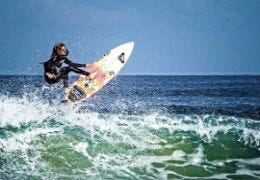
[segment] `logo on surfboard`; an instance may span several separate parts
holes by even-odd
[[[124,52],[122,53],[118,56],[119,61],[122,63],[126,62],[125,61],[125,53]]]

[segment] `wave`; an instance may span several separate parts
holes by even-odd
[[[73,106],[59,104],[59,97],[49,100],[36,95],[39,93],[48,96],[47,92],[56,92],[57,89],[52,90],[48,89],[33,93],[25,93],[20,97],[12,97],[5,95],[0,95],[0,150],[1,154],[0,161],[0,175],[5,179],[28,177],[36,177],[56,179],[61,178],[79,178],[104,179],[108,178],[119,179],[123,178],[136,179],[148,178],[152,179],[183,178],[226,178],[247,177],[255,178],[259,177],[260,122],[249,118],[242,118],[230,115],[214,114],[204,112],[199,114],[198,109],[184,109],[188,107],[170,106],[159,106],[147,107],[140,104],[131,104],[134,110],[126,112],[129,107],[127,101],[119,100],[111,106],[111,109],[107,109],[106,104],[97,104],[93,102],[97,97],[93,97],[93,100]]]
[[[125,113],[124,109],[126,108],[124,103],[120,104],[116,102],[116,107],[118,111],[111,109],[113,110],[95,109],[92,103],[87,106],[83,104],[79,104],[75,106],[69,106],[61,104],[57,104],[58,102],[50,104],[48,102],[37,97],[32,98],[28,98],[25,96],[22,98],[6,98],[0,95],[0,127],[3,128],[8,126],[19,127],[34,123],[39,124],[50,118],[57,120],[66,120],[71,123],[76,122],[93,123],[92,126],[97,125],[103,126],[103,123],[107,125],[112,123],[116,126],[118,124],[124,124],[131,127],[132,125],[134,128],[137,123],[141,129],[145,129],[145,126],[156,129],[167,128],[170,132],[179,131],[194,131],[202,137],[205,136],[209,139],[213,136],[220,132],[227,133],[231,131],[240,134],[244,131],[244,135],[251,135],[256,141],[254,142],[259,144],[259,135],[258,131],[260,126],[260,122],[252,119],[238,118],[234,116],[227,116],[215,114],[206,114],[206,110],[202,110],[205,114],[200,114],[200,112],[195,113],[196,109],[184,109],[188,107],[180,107],[172,106],[168,107],[167,111],[162,111],[163,108],[150,108],[150,110],[146,109],[141,111],[143,113]],[[134,119],[134,121],[129,121],[129,119]],[[87,107],[93,107],[91,108],[87,109]],[[137,105],[135,106],[142,109]],[[86,122],[86,118],[89,120]]]

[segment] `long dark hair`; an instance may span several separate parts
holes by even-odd
[[[56,58],[54,57],[58,56],[58,54],[57,50],[62,47],[65,46],[66,46],[66,44],[61,42],[60,43],[56,43],[53,48],[51,56],[51,58]],[[68,50],[67,51],[68,53]]]

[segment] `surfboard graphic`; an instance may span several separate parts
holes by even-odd
[[[123,44],[109,51],[102,56],[97,60],[87,66],[87,71],[91,73],[90,76],[92,78],[88,79],[86,76],[82,75],[79,76],[72,86],[66,89],[66,94],[64,102],[71,103],[79,102],[86,99],[90,97],[105,86],[107,83],[115,77],[126,63],[130,56],[132,52],[134,46],[134,42],[129,42],[124,44]]]

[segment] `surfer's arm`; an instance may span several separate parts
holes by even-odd
[[[67,58],[66,57],[64,63],[68,64],[69,66],[80,67],[86,67],[86,64],[75,63],[70,60]]]

